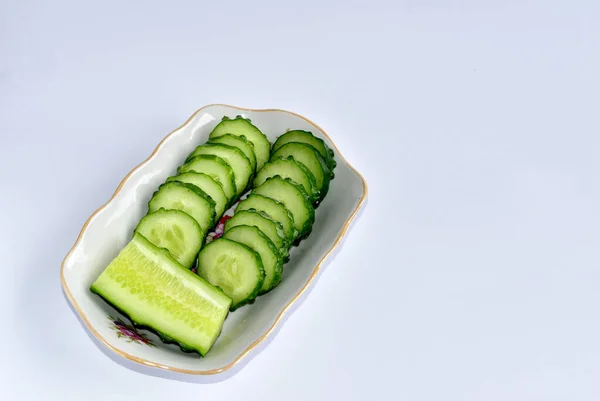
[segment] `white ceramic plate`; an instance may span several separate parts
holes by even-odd
[[[282,110],[252,110],[223,105],[209,105],[195,112],[187,122],[163,139],[149,158],[137,167],[124,178],[109,201],[92,215],[84,225],[76,242],[63,261],[61,269],[61,280],[64,291],[87,327],[106,347],[125,358],[149,366],[190,374],[213,374],[223,372],[236,364],[271,333],[286,311],[308,287],[325,259],[339,243],[366,197],[367,189],[364,179],[340,154],[328,135],[315,124],[300,115]],[[337,164],[329,192],[316,211],[315,221],[311,235],[298,246],[291,250],[290,260],[284,267],[283,280],[277,288],[256,300],[254,304],[245,306],[230,314],[226,321],[221,335],[206,357],[181,352],[178,347],[164,344],[151,333],[133,329],[126,320],[89,290],[91,284],[130,239],[134,228],[147,211],[147,203],[158,186],[174,173],[196,146],[206,141],[210,132],[224,115],[232,117],[243,114],[265,133],[271,142],[288,129],[308,130],[325,141],[334,151]]]

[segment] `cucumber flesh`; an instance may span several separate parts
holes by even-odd
[[[320,200],[324,198],[328,190],[331,177],[331,172],[325,161],[314,147],[308,144],[296,142],[288,142],[275,151],[271,157],[272,160],[278,158],[291,156],[298,162],[304,165],[306,168],[312,172],[315,178],[317,188],[320,192],[319,196]]]
[[[228,314],[232,300],[222,292],[176,262],[167,251],[153,245],[139,233],[135,233],[133,239],[123,248],[119,254],[105,269],[91,286],[91,291],[97,294],[128,316],[137,325],[148,327],[160,333],[162,338],[169,338],[179,343],[182,348],[196,350],[203,356],[211,349],[221,332],[224,321]]]
[[[261,258],[257,253],[247,246],[221,237],[211,242],[199,253],[197,274],[213,285],[220,288],[224,293],[232,299],[230,310],[233,311],[242,306],[253,301],[261,290],[265,275]]]
[[[235,184],[233,168],[222,158],[214,155],[199,155],[190,160],[178,169],[178,173],[193,172],[203,173],[210,176],[221,185],[225,194],[230,202],[236,199],[237,190]]]
[[[291,244],[296,238],[298,234],[294,226],[294,221],[291,213],[282,203],[271,198],[251,192],[248,197],[239,203],[235,210],[235,214],[243,210],[248,210],[252,209],[264,213],[272,219],[282,224],[282,227],[288,243]]]
[[[237,191],[236,194],[237,197],[244,193],[253,172],[249,159],[237,148],[223,144],[205,144],[197,147],[195,151],[189,156],[188,160],[191,160],[193,157],[204,154],[209,154],[221,157],[232,167],[234,174],[234,178]]]
[[[187,183],[194,185],[209,195],[211,199],[215,202],[215,207],[216,221],[224,213],[229,201],[223,190],[222,186],[209,175],[191,171],[167,178],[167,182],[172,181]]]
[[[283,259],[280,254],[277,248],[269,238],[259,229],[253,226],[246,226],[242,225],[231,228],[222,237],[227,239],[246,245],[256,252],[260,256],[265,273],[265,278],[262,286],[259,295],[266,293],[274,288],[280,283],[282,276]]]
[[[261,195],[271,198],[282,203],[292,214],[295,228],[299,232],[297,239],[305,238],[310,233],[314,219],[314,209],[309,196],[300,185],[296,184],[290,180],[276,176],[270,178],[258,187],[254,188],[252,192]]]
[[[178,210],[170,210],[160,209],[143,217],[137,226],[135,231],[141,234],[150,242],[157,247],[167,249],[172,257],[180,264],[187,268],[191,267],[204,242],[204,236],[202,231],[197,222],[190,215]]]
[[[181,210],[194,218],[202,230],[204,236],[212,226],[216,219],[215,208],[215,202],[206,193],[195,186],[190,184],[172,181],[161,185],[157,191],[149,202],[149,213],[154,212],[161,208],[169,210]]]
[[[214,128],[209,137],[212,139],[223,135],[230,134],[238,136],[245,136],[249,141],[253,143],[257,161],[256,171],[260,170],[267,161],[268,161],[271,150],[271,145],[266,136],[255,126],[249,120],[237,115],[237,117],[233,119],[226,117]]]
[[[271,159],[258,173],[255,178],[253,183],[254,187],[260,186],[265,181],[269,178],[278,175],[284,178],[288,178],[296,183],[301,185],[307,193],[311,196],[311,201],[316,202],[319,198],[319,191],[317,188],[315,178],[311,171],[302,164],[296,161],[291,155],[286,158],[281,158]]]
[[[252,210],[245,210],[235,213],[225,224],[224,233],[236,226],[243,225],[254,226],[260,229],[275,245],[282,257],[287,257],[289,246],[284,233],[282,225],[278,222],[272,219],[264,213]]]
[[[331,171],[333,171],[337,164],[334,158],[334,152],[322,139],[315,136],[311,132],[302,130],[293,130],[287,132],[279,137],[277,139],[273,145],[273,152],[275,151],[288,142],[298,142],[305,143],[314,147],[320,154],[327,163]]]
[[[237,136],[230,134],[226,134],[221,136],[210,139],[208,143],[220,143],[236,147],[237,148],[244,153],[244,154],[249,160],[251,164],[253,173],[255,173],[257,165],[256,156],[254,150],[254,146],[252,142],[248,141],[246,137],[242,135],[241,136]]]

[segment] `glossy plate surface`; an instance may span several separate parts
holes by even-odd
[[[84,225],[76,242],[63,261],[61,269],[61,281],[65,293],[89,330],[101,343],[120,356],[145,365],[190,374],[216,374],[233,367],[272,332],[288,309],[308,287],[324,261],[339,243],[366,198],[367,187],[363,178],[340,154],[328,135],[314,123],[294,113],[281,110],[253,110],[224,105],[209,105],[198,110],[180,127],[163,139],[149,158],[129,173],[120,184],[110,200],[93,214]],[[308,130],[325,141],[334,150],[337,165],[328,195],[316,211],[316,218],[311,235],[290,253],[290,260],[284,267],[283,280],[275,290],[258,298],[256,302],[231,313],[227,319],[221,335],[208,355],[202,358],[195,354],[182,353],[176,346],[164,344],[153,334],[130,327],[129,322],[89,291],[90,285],[130,239],[134,228],[147,211],[147,203],[156,188],[175,172],[197,145],[206,141],[210,132],[224,115],[232,117],[240,115],[248,118],[265,133],[271,142],[290,128]]]

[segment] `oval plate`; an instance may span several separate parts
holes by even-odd
[[[65,294],[91,333],[110,350],[125,358],[144,365],[182,373],[204,375],[224,372],[238,363],[273,332],[285,313],[308,287],[317,274],[323,262],[339,243],[366,198],[367,186],[363,178],[341,155],[327,134],[313,122],[295,113],[276,109],[254,110],[224,105],[209,105],[198,110],[185,123],[162,140],[149,158],[132,170],[122,181],[109,201],[93,213],[84,225],[74,245],[65,257],[61,267],[61,281]],[[130,239],[134,228],[147,211],[147,203],[156,188],[175,172],[197,145],[206,141],[210,132],[225,115],[231,117],[241,115],[249,119],[264,132],[272,143],[280,135],[290,129],[308,130],[325,141],[334,151],[337,165],[328,195],[316,210],[316,218],[311,235],[290,252],[290,261],[285,265],[282,283],[274,290],[258,298],[254,304],[245,306],[230,314],[226,321],[221,335],[206,357],[181,352],[177,346],[164,344],[151,333],[134,329],[129,322],[89,290],[90,285]]]

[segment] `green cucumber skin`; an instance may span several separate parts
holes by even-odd
[[[246,144],[250,152],[250,156],[243,151],[243,149],[239,148],[248,158],[251,164],[254,175],[257,171],[257,166],[256,155],[254,149],[254,144],[250,141],[243,135],[238,136],[230,134],[226,134],[211,139],[207,142],[208,144],[213,143],[224,144],[236,147],[235,145],[231,144],[231,142],[228,143],[228,140],[241,141]]]
[[[305,202],[304,202],[309,214],[309,218],[304,224],[301,231],[296,238],[293,245],[298,245],[301,240],[305,239],[309,236],[312,231],[312,227],[314,223],[315,215],[315,209],[311,201],[310,197],[304,189],[303,187],[293,182],[292,180],[277,175],[268,179],[263,185],[270,180],[278,180],[285,181],[292,185],[296,188],[301,192],[304,198]]]
[[[289,249],[291,245],[286,236],[283,230],[283,227],[281,223],[273,219],[267,214],[261,211],[259,211],[253,208],[249,208],[251,209],[246,209],[240,212],[246,212],[255,213],[268,220],[274,223],[276,227],[277,234],[282,238],[282,247],[278,251],[283,258],[287,260],[289,257]],[[231,219],[227,220],[224,227],[224,233],[237,226],[231,227],[230,221],[235,217],[236,213],[235,212]]]
[[[212,246],[220,240],[224,240],[237,243],[236,244],[245,248],[253,254],[256,263],[263,276],[263,280],[259,280],[257,284],[250,294],[247,298],[241,301],[236,304],[232,302],[229,311],[233,312],[243,306],[254,303],[262,287],[263,282],[265,273],[260,256],[253,250],[249,247],[243,244],[233,241],[222,238],[213,241],[206,246],[204,248],[201,252],[207,250],[212,244]],[[215,285],[211,284],[213,287],[217,288],[226,295],[227,295],[220,287]],[[197,272],[197,275],[204,280]]]
[[[316,150],[317,157],[323,167],[325,174],[324,180],[323,182],[323,186],[320,191],[319,198],[315,203],[320,203],[324,199],[327,194],[329,190],[330,183],[334,176],[333,170],[329,167],[326,161],[316,149],[310,145],[307,144],[306,146],[309,146]]]
[[[213,229],[218,220],[225,210],[228,205],[228,199],[222,189],[222,185],[215,180],[209,175],[192,171],[184,173],[175,175],[167,178],[166,182],[174,181],[179,182],[191,184],[195,186],[207,194],[215,203],[215,207],[216,209],[217,203],[213,197],[209,194],[202,188],[195,184],[196,183],[181,180],[181,176],[193,174],[194,175],[202,176],[214,183],[214,185],[220,187],[219,198],[225,198],[226,201],[222,207],[223,210],[215,211],[215,218],[211,227]]]
[[[228,145],[219,143],[210,143],[210,142],[198,146],[188,157],[185,162],[186,165],[189,162],[195,157],[202,154],[207,154],[203,153],[196,154],[196,151],[200,148],[204,148],[217,147],[226,148],[234,151],[240,156],[247,161],[249,168],[249,174],[248,179],[243,189],[241,191],[237,186],[237,181],[236,184],[236,188],[237,192],[231,204],[235,203],[235,202],[248,188],[251,184],[253,180],[254,176],[254,172],[252,170],[252,166],[250,161],[246,155],[242,151],[237,148],[233,146]],[[236,171],[232,168],[234,176],[236,176]]]
[[[274,152],[285,143],[286,137],[293,136],[294,134],[298,134],[302,136],[309,136],[313,138],[318,142],[323,150],[322,152],[309,142],[302,142],[313,146],[317,150],[326,161],[328,166],[332,173],[337,165],[334,152],[325,142],[324,140],[314,135],[312,132],[304,130],[292,130],[286,132],[277,138],[277,139],[273,145],[272,150]],[[333,179],[333,175],[331,178]]]
[[[284,161],[287,163],[292,163],[298,167],[307,177],[309,182],[310,191],[306,190],[313,202],[317,202],[320,198],[320,192],[316,184],[316,180],[312,172],[302,163],[296,160],[295,160],[293,156],[289,156],[285,157],[278,157],[272,158],[264,165],[262,172],[267,166],[280,161]],[[260,171],[255,175],[254,186],[261,185],[256,181],[259,177]],[[300,183],[296,183],[300,185]]]
[[[253,124],[249,118],[245,118],[238,114],[235,118],[231,118],[225,115],[209,135],[209,140],[215,137],[224,134],[219,134],[219,131],[222,126],[228,122],[233,123],[240,121],[249,125],[251,131],[258,134],[253,138],[245,134],[247,139],[253,143],[257,162],[256,171],[260,170],[264,164],[268,161],[271,149],[271,144],[265,134]],[[231,132],[227,132],[235,135],[237,134]],[[245,133],[249,135],[249,132]],[[259,144],[259,146],[255,145]]]
[[[258,296],[268,293],[272,290],[281,282],[282,278],[282,272],[284,261],[284,259],[275,245],[261,230],[256,227],[252,226],[246,226],[254,229],[257,233],[262,238],[273,253],[277,259],[277,263],[274,269],[274,272],[272,280],[268,288],[263,291],[262,287],[258,294]],[[243,226],[237,226],[229,230],[230,235],[234,231],[239,227],[245,227]],[[223,234],[223,238],[229,239],[227,233]],[[263,266],[264,269],[264,263]]]
[[[251,192],[248,197],[239,203],[235,210],[236,214],[239,211],[243,210],[256,209],[252,207],[244,207],[247,205],[243,203],[248,199],[254,197],[259,198],[263,198],[267,200],[267,202],[272,202],[280,206],[286,213],[291,226],[291,232],[287,233],[288,243],[292,244],[299,234],[294,226],[294,222],[293,217],[290,211],[286,208],[284,204],[279,201],[269,197],[255,193]],[[278,221],[273,217],[269,215],[268,211],[264,210],[260,210],[270,216],[273,220]]]
[[[233,169],[229,163],[224,159],[218,156],[213,155],[203,154],[190,159],[177,169],[177,174],[181,174],[187,172],[192,172],[203,173],[203,171],[197,171],[189,168],[189,165],[193,164],[194,159],[199,158],[197,159],[211,160],[225,167],[228,171],[227,178],[233,190],[233,193],[230,200],[230,204],[236,197],[237,191],[237,187],[236,187]]]
[[[271,154],[271,158],[272,160],[283,157],[279,155],[279,152],[285,152],[286,148],[291,148],[294,146],[299,147],[297,146],[305,147],[311,150],[319,163],[323,174],[319,197],[314,203],[322,201],[328,192],[329,188],[329,184],[332,178],[332,172],[329,167],[327,163],[316,148],[309,144],[302,142],[287,142],[278,149]],[[308,167],[294,157],[293,153],[290,149],[289,151],[291,154],[286,157],[292,157],[297,163],[302,165],[306,168],[310,170]]]
[[[214,200],[207,194],[195,185],[184,183],[177,181],[170,181],[160,185],[157,191],[155,191],[148,203],[148,208],[150,211],[150,204],[155,195],[164,187],[173,186],[181,186],[187,188],[203,198],[210,204],[212,220],[211,219],[210,226],[211,226],[215,223],[216,219],[215,204]],[[203,231],[203,236],[205,237],[207,233]]]

